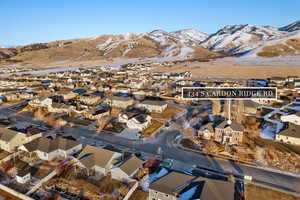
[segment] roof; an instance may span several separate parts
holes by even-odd
[[[158,106],[162,106],[168,104],[164,101],[160,101],[150,100],[145,100],[140,103],[142,104],[153,105]]]
[[[188,182],[193,181],[191,180],[195,177],[192,176],[176,172],[172,172],[170,173],[151,184],[150,185],[149,187],[150,189],[162,192],[166,194],[174,195],[176,192],[177,191],[176,188],[180,188],[179,187],[184,185]]]
[[[278,135],[289,136],[289,137],[300,138],[300,126],[295,124],[290,123],[288,128],[278,133]]]
[[[261,105],[251,100],[245,100],[244,102],[244,106],[247,107],[257,108]]]
[[[219,200],[223,200],[234,199],[235,190],[234,183],[219,180],[209,179],[201,177],[196,177],[176,172],[171,172],[157,181],[150,185],[150,189],[158,191],[167,194],[182,198],[183,199],[200,199]]]
[[[230,125],[227,123],[227,120],[225,120],[217,126],[216,127],[216,128],[223,129],[228,128],[226,127],[231,127],[233,130],[238,131],[244,131],[244,127],[243,125],[239,123],[234,120],[232,121]]]
[[[24,144],[24,147],[30,152],[32,152],[38,150],[44,152],[49,153],[58,149],[65,150],[66,150],[70,149],[80,144],[79,142],[72,140],[67,139],[60,137],[58,137],[53,140],[46,138],[39,138],[30,142],[26,144]]]
[[[210,132],[214,132],[214,129],[213,124],[214,123],[210,122],[206,124],[200,129],[205,130],[206,130],[206,129],[210,131]]]
[[[199,177],[193,181],[193,185],[194,184],[198,182],[200,187],[199,190],[200,190],[198,194],[200,196],[196,197],[200,199],[219,200],[225,200],[234,199],[235,188],[234,187],[234,183],[223,181]]]
[[[121,154],[116,152],[100,148],[95,147],[93,146],[87,145],[83,150],[78,156],[78,158],[83,165],[88,168],[90,168],[96,165],[97,166],[105,168],[106,166],[112,159],[115,154]]]
[[[119,168],[128,175],[130,175],[136,171],[136,170],[142,166],[143,163],[144,162],[135,156],[134,156],[132,157],[123,163]]]
[[[19,134],[18,132],[8,129],[0,127],[0,140],[8,142],[14,138],[15,136]]]
[[[109,100],[116,101],[127,101],[134,100],[130,97],[127,97],[117,96],[113,96],[109,98]]]

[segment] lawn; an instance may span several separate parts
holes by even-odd
[[[174,116],[175,116],[183,111],[183,110],[172,106],[168,106],[162,113],[151,113],[151,117],[153,118],[160,119],[169,120]]]
[[[156,120],[154,120],[152,119],[149,127],[144,130],[141,132],[144,137],[151,137],[153,134],[154,133],[161,127],[163,126],[163,123]]]

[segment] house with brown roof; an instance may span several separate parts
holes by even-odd
[[[42,136],[43,135],[39,132],[35,132],[35,131],[24,133],[9,129],[0,127],[0,148],[6,151],[13,151],[18,147],[31,141]]]
[[[282,131],[277,134],[276,135],[275,140],[281,142],[290,144],[299,145],[300,145],[300,125],[298,125],[290,123],[287,129],[282,130]]]
[[[87,145],[77,157],[79,161],[78,165],[87,169],[93,171],[99,176],[105,176],[111,169],[116,162],[121,158],[122,154],[117,152],[112,151],[88,145]]]
[[[64,159],[78,152],[82,149],[82,144],[76,141],[63,138],[59,137],[52,140],[47,138],[40,138],[32,141],[19,147],[19,151],[20,150],[28,152],[35,152],[40,159],[50,161],[56,158],[64,158]]]
[[[229,124],[228,124],[227,120],[225,120],[217,126],[215,128],[214,140],[221,143],[226,144],[230,144],[230,145],[234,144],[238,144],[242,143],[244,134],[244,126],[234,120]]]
[[[185,199],[222,200],[234,200],[235,190],[234,183],[227,182],[218,180],[214,180],[201,177],[196,177],[176,172],[171,172],[165,176],[164,176],[153,183],[149,185],[149,200],[170,200]]]
[[[144,162],[135,156],[134,156],[117,166],[112,168],[111,171],[111,177],[114,179],[124,182],[130,182],[134,181],[134,178],[139,169],[142,167],[143,163]]]

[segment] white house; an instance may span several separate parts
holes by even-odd
[[[146,109],[150,111],[151,112],[162,113],[167,107],[167,103],[163,101],[146,100],[142,102],[137,105],[139,107],[141,107]]]
[[[52,99],[47,97],[39,97],[41,98],[37,98],[30,101],[29,104],[30,105],[34,107],[48,107],[52,105]]]
[[[31,175],[30,170],[24,169],[26,170],[22,170],[17,173],[16,177],[16,181],[19,183],[24,184],[30,181],[31,179]]]
[[[104,176],[109,172],[112,167],[112,166],[118,161],[116,160],[121,158],[121,153],[116,152],[88,145],[83,149],[83,150],[77,157],[79,161],[78,165],[93,171],[99,176]]]
[[[145,129],[150,125],[151,121],[151,119],[152,119],[150,115],[144,114],[139,114],[135,116],[128,120],[126,124],[128,128],[132,129],[136,129],[140,131],[144,130]]]
[[[293,124],[289,124],[289,127],[287,129],[283,130],[277,134],[276,135],[275,140],[281,142],[290,144],[299,145],[300,145],[300,126],[298,125]]]
[[[298,125],[300,125],[300,111],[296,112],[298,113],[282,116],[281,117],[281,121],[286,122],[292,123]]]
[[[134,104],[134,100],[133,99],[129,97],[124,97],[114,96],[112,97],[107,99],[107,103],[111,106],[114,107],[123,108],[123,109],[128,107],[129,106]]]
[[[134,156],[124,162],[120,165],[111,169],[111,177],[116,180],[122,181],[129,182],[133,181],[135,176],[140,168],[142,167],[143,161],[138,158]]]
[[[71,140],[59,137],[53,140],[46,138],[40,138],[32,141],[19,147],[19,150],[30,152],[35,152],[40,159],[50,161],[56,158],[66,158],[78,152],[82,149],[82,144],[76,141]]]

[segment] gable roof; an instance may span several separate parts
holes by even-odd
[[[278,135],[288,136],[289,137],[300,138],[300,126],[295,124],[289,123],[289,127],[286,129],[285,129],[278,133]]]
[[[143,163],[144,162],[135,156],[134,156],[132,157],[123,163],[119,168],[128,175],[130,175],[136,171],[136,170],[142,166]]]
[[[238,131],[244,131],[244,127],[243,125],[239,123],[234,120],[233,119],[230,125],[227,123],[227,120],[225,120],[217,126],[216,127],[216,128],[223,129],[228,128],[226,127],[231,127],[233,130]]]
[[[21,134],[17,132],[12,130],[0,127],[0,140],[8,142],[12,140],[13,138],[19,134]]]
[[[78,156],[78,158],[83,165],[88,168],[90,168],[94,166],[97,166],[105,168],[107,165],[112,159],[115,154],[119,154],[122,155],[120,153],[104,149],[95,147],[93,146],[87,145],[83,150]]]
[[[211,179],[204,178],[202,177],[198,177],[197,179],[193,180],[193,184],[194,183],[198,182],[200,187],[199,197],[196,197],[200,199],[219,200],[223,200],[234,199],[234,194],[235,190],[234,187],[234,183],[223,181]]]
[[[150,185],[149,187],[150,189],[162,192],[166,194],[174,195],[176,193],[177,189],[178,188],[184,185],[188,182],[193,181],[191,180],[195,177],[192,176],[176,172],[172,172],[161,178],[155,182],[151,184]]]
[[[168,104],[164,101],[160,101],[150,100],[145,100],[143,101],[139,104],[147,105],[158,106],[162,106]]]
[[[60,137],[58,137],[53,140],[46,138],[39,138],[30,142],[26,144],[24,144],[24,147],[30,152],[38,150],[44,152],[49,153],[58,149],[65,150],[71,149],[72,148],[80,144],[79,142],[72,140],[67,139]]]

